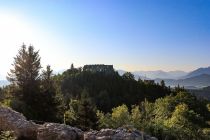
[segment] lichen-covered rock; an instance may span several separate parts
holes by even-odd
[[[73,127],[68,126],[63,124],[51,123],[46,123],[44,124],[38,128],[37,135],[37,140],[82,140],[83,138],[83,133],[80,129]]]
[[[83,133],[80,129],[62,124],[54,123],[46,123],[42,125],[39,125],[27,120],[22,114],[15,111],[7,107],[1,107],[0,105],[0,130],[6,131],[10,131],[14,132],[15,137],[22,139],[22,138],[30,140],[157,140],[157,138],[146,135],[144,133],[134,129],[127,129],[123,128],[113,129],[101,129],[100,131],[92,130],[88,132]]]
[[[117,132],[115,130],[111,129],[101,129],[98,133],[97,135],[100,136],[110,136],[115,134]]]
[[[25,138],[32,139],[30,140],[36,139],[36,130],[40,126],[30,121],[27,121],[25,117],[22,114],[15,111],[7,107],[4,107],[0,106],[0,130],[9,131],[13,131],[15,136],[18,138]]]
[[[99,131],[90,131],[85,133],[84,136],[84,140],[157,140],[157,138],[153,137],[148,136],[150,135],[145,135],[144,133],[137,130],[129,130],[121,128],[117,129],[103,129]]]

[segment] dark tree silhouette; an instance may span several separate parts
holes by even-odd
[[[50,67],[49,65],[48,65],[45,70],[42,71],[41,78],[42,101],[39,102],[42,103],[42,116],[40,116],[41,119],[45,121],[56,121],[56,114],[58,110],[57,105],[59,104],[56,97],[56,89],[53,79],[52,80],[53,75],[53,71]]]
[[[18,53],[14,59],[14,63],[12,65],[13,67],[8,74],[7,79],[11,82],[17,87],[15,93],[15,95],[17,98],[26,105],[20,110],[19,111],[23,112],[27,117],[32,118],[37,118],[39,115],[40,110],[39,103],[38,104],[40,97],[40,76],[39,72],[41,68],[40,60],[39,51],[35,51],[33,46],[29,46],[28,48],[23,44],[21,48],[18,52]]]

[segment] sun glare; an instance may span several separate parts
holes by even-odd
[[[8,44],[12,43],[16,43],[21,41],[22,40],[30,40],[32,37],[32,32],[30,28],[24,20],[17,16],[10,15],[4,14],[0,14],[0,20],[1,18],[0,27],[0,32],[1,44],[3,43],[8,46]]]
[[[0,62],[1,65],[4,65],[4,68],[7,68],[12,64],[7,62],[9,61],[11,63],[14,56],[17,52],[17,50],[23,42],[28,43],[33,41],[34,35],[35,34],[34,29],[30,28],[29,23],[28,25],[27,21],[20,17],[15,15],[16,14],[9,14],[0,12],[0,47],[1,51],[0,53],[1,57]],[[5,72],[9,70],[7,69],[3,70],[0,70]],[[27,41],[29,42],[24,42]]]
[[[49,32],[45,27],[37,27],[40,25],[31,21],[26,17],[23,17],[13,13],[4,13],[0,11],[0,47],[1,51],[0,54],[1,60],[0,58],[0,63],[2,66],[3,64],[5,69],[1,69],[1,73],[7,74],[5,73],[8,72],[8,67],[11,67],[11,64],[13,60],[13,57],[16,55],[17,51],[23,43],[27,45],[34,45],[37,50],[40,50],[40,54],[46,56],[46,58],[43,58],[42,61],[43,65],[50,64],[60,68],[66,60],[67,59],[63,60],[60,55],[56,52],[59,52],[59,48],[58,46],[62,45],[63,42],[57,41],[60,39],[53,37],[53,33]],[[61,58],[59,59],[55,58],[52,54],[56,54]],[[48,53],[50,49],[51,53]],[[48,44],[50,43],[51,45]]]

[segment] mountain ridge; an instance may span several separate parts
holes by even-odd
[[[210,75],[210,67],[206,67],[204,68],[199,68],[193,71],[192,71],[185,76],[181,77],[184,78],[188,78],[196,76],[203,74],[207,74]]]
[[[135,79],[139,79],[136,77],[139,77],[143,79],[154,79],[158,78],[165,79],[178,79],[188,74],[189,73],[180,70],[170,71],[167,72],[162,70],[157,70],[155,71],[136,71],[130,72],[137,78]],[[128,71],[122,70],[117,70],[120,75],[121,75],[126,72]]]
[[[203,74],[196,76],[183,79],[173,80],[175,79],[155,79],[155,81],[159,83],[162,80],[164,80],[167,86],[171,86],[173,87],[178,85],[183,86],[186,88],[194,87],[197,88],[201,88],[210,86],[210,75],[206,74]]]
[[[135,75],[135,79],[141,78],[143,80],[147,79],[152,79],[159,83],[162,80],[164,80],[167,86],[169,86],[173,87],[178,85],[183,86],[186,88],[193,89],[201,88],[205,87],[210,86],[210,67],[205,67],[207,68],[199,68],[194,70],[190,72],[186,72],[178,70],[174,71],[170,71],[166,72],[162,70],[152,71],[136,71],[130,72]],[[127,71],[120,70],[119,73],[121,75]]]

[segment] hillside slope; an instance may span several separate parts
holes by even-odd
[[[200,75],[184,79],[175,80],[173,79],[164,79],[162,80],[164,80],[167,86],[171,86],[173,87],[178,85],[179,84],[180,86],[189,87],[196,87],[198,88],[210,86],[210,75],[206,74],[201,74],[203,75]],[[156,82],[160,82],[162,79],[157,79],[155,79]]]

